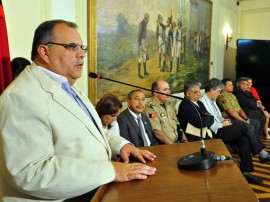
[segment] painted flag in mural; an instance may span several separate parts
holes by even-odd
[[[4,90],[12,81],[12,75],[10,58],[8,42],[7,32],[5,20],[4,12],[2,4],[2,0],[0,0],[0,95]]]

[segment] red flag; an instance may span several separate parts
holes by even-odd
[[[4,90],[12,81],[12,75],[10,58],[8,42],[8,39],[6,26],[4,12],[2,4],[2,0],[0,0],[0,95]]]

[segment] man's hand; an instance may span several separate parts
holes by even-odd
[[[140,163],[128,163],[112,162],[115,172],[115,177],[114,181],[117,182],[123,182],[132,180],[137,179],[147,179],[147,176],[150,175],[154,175],[156,171],[156,168],[148,166],[144,164]]]
[[[231,120],[229,119],[225,119],[222,123],[223,128],[224,127],[232,125]]]
[[[257,102],[258,106],[261,110],[265,110],[265,108],[262,104],[261,102]]]
[[[122,159],[125,163],[127,163],[129,162],[129,158],[131,155],[140,160],[141,162],[146,163],[145,159],[152,161],[157,157],[152,153],[146,150],[141,150],[130,144],[127,144],[123,146],[120,151],[120,155]]]

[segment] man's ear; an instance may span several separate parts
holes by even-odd
[[[190,98],[190,94],[191,94],[188,90],[185,95],[185,97]]]
[[[50,51],[48,47],[49,46],[43,45],[39,45],[37,49],[37,51],[39,55],[42,59],[43,60],[47,63],[49,63],[49,56],[48,56]]]

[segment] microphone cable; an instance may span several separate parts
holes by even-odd
[[[218,156],[216,157],[217,161],[233,160],[240,169],[240,165],[237,160],[229,156]]]

